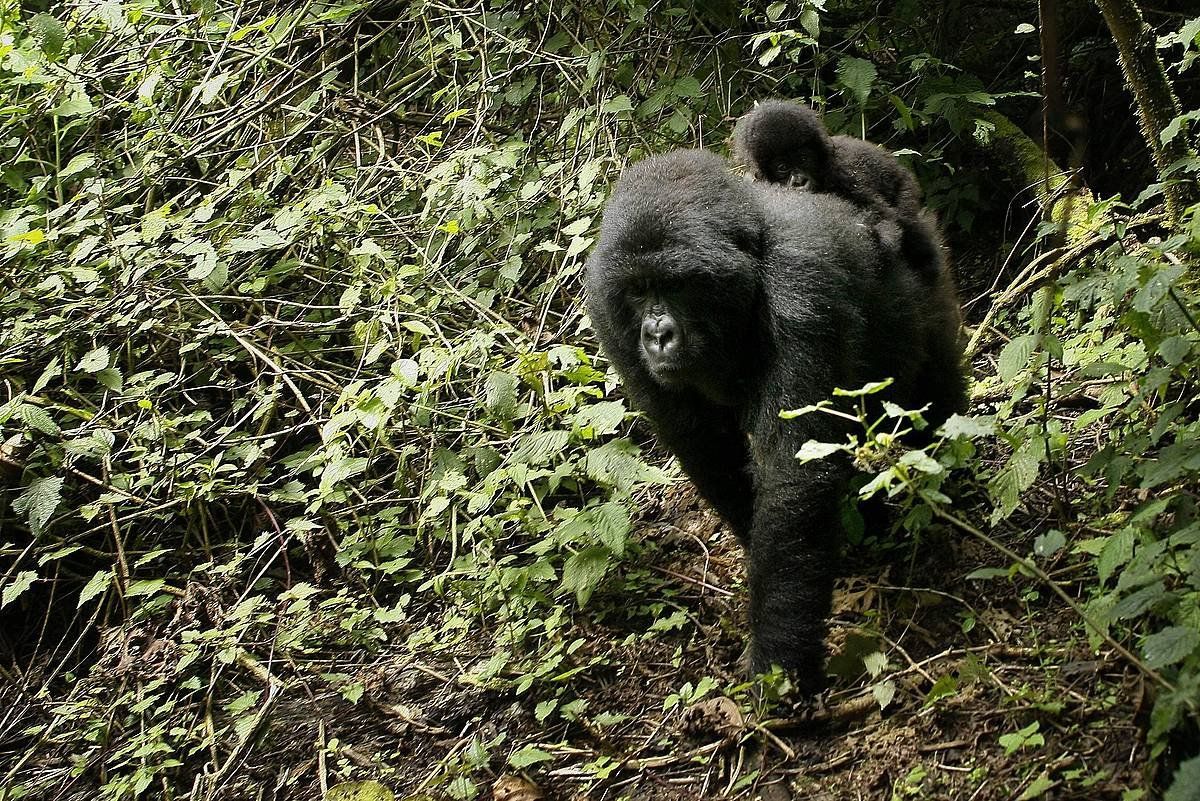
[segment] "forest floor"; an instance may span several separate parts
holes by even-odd
[[[745,598],[740,546],[682,482],[642,509],[641,531],[646,548],[636,577],[649,592],[655,584],[675,589],[672,600],[694,625],[648,637],[627,626],[584,622],[573,663],[598,665],[572,680],[583,710],[574,721],[543,722],[527,697],[463,683],[466,667],[481,657],[467,646],[418,663],[401,653],[355,669],[371,702],[350,704],[314,677],[310,695],[292,689],[276,702],[269,740],[247,760],[242,778],[289,783],[299,796],[315,797],[328,769],[313,744],[336,740],[341,757],[376,771],[398,798],[442,798],[447,761],[504,733],[509,741],[535,744],[538,762],[525,771],[493,772],[477,797],[509,801],[568,799],[692,799],[706,797],[767,799],[1134,799],[1143,797],[1147,758],[1139,725],[1150,704],[1141,679],[1113,654],[1090,648],[1072,611],[1026,578],[966,579],[975,570],[1006,566],[993,551],[951,531],[934,529],[918,547],[873,548],[850,560],[838,585],[830,637],[834,685],[821,706],[783,717],[739,691],[724,696],[721,689],[740,686],[736,670],[744,643]],[[1010,546],[1024,551],[1047,522],[1027,517],[1000,532]],[[706,679],[714,688],[695,704],[664,706],[684,686],[699,687]],[[873,678],[863,670],[863,655],[878,650],[889,656]],[[882,710],[872,686],[889,685],[895,692]],[[1065,588],[1072,584],[1071,569],[1050,570]]]

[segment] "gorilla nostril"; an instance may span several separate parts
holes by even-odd
[[[641,328],[641,337],[642,345],[647,354],[656,360],[669,355],[677,350],[679,342],[678,329],[673,319],[669,316],[648,316],[643,322]]]

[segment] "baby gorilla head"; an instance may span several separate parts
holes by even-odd
[[[833,146],[830,136],[815,111],[800,104],[776,100],[762,102],[737,122],[733,137],[733,151],[736,158],[748,168],[753,179],[824,192],[829,182],[828,171],[833,158]]]
[[[619,343],[621,363],[638,363],[648,379],[656,385],[676,391],[694,391],[717,403],[734,403],[739,396],[746,364],[744,351],[754,323],[752,308],[758,294],[756,265],[762,246],[763,221],[747,187],[730,173],[722,159],[704,151],[679,151],[645,160],[625,170],[606,209],[597,248],[589,262],[587,276],[588,305],[594,326],[605,343]]]

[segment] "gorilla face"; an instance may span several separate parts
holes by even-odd
[[[667,164],[651,162],[648,169],[631,168],[623,175],[603,222],[599,244],[588,267],[588,292],[594,325],[620,341],[624,353],[635,357],[656,385],[680,391],[693,390],[712,401],[725,404],[736,402],[743,388],[746,359],[738,357],[754,335],[758,251],[762,229],[745,187],[724,170],[714,170],[712,153],[685,153]]]

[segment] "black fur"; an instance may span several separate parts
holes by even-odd
[[[883,246],[900,252],[907,263],[929,281],[936,282],[946,268],[936,224],[922,208],[920,188],[914,176],[888,150],[869,142],[844,135],[830,136],[815,111],[798,103],[773,100],[761,103],[737,122],[734,134],[734,154],[757,180],[839,195],[879,216],[876,224]]]
[[[931,404],[927,418],[936,425],[964,404],[958,308],[948,277],[940,277],[934,291],[910,269],[887,269],[874,227],[863,222],[864,212],[835,195],[794,191],[770,183],[739,181],[722,158],[704,151],[677,151],[637,163],[624,171],[605,210],[599,241],[587,265],[587,304],[592,323],[632,402],[649,416],[661,442],[671,450],[702,494],[728,522],[747,548],[750,592],[751,667],[760,672],[775,662],[791,670],[803,689],[816,690],[823,682],[824,636],[839,545],[841,500],[851,465],[829,460],[801,464],[794,457],[805,440],[842,441],[847,430],[840,419],[818,413],[785,422],[778,412],[827,399],[834,387],[850,388],[890,376],[896,380],[886,396],[911,408]]]

